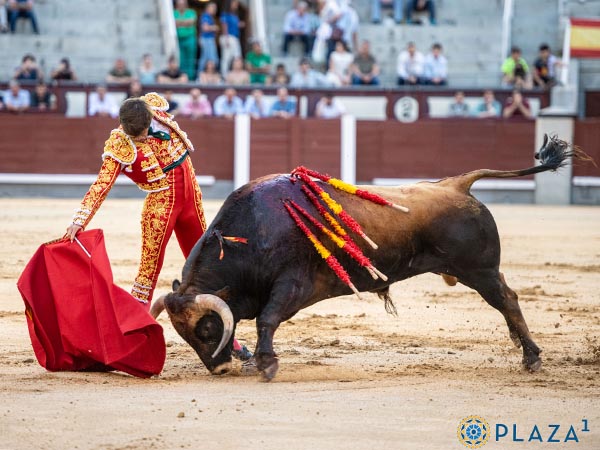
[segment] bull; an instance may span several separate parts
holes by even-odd
[[[255,180],[233,192],[226,200],[209,228],[193,249],[183,267],[181,283],[174,281],[173,292],[160,298],[153,306],[152,313],[156,318],[165,308],[174,328],[195,351],[211,374],[223,374],[230,370],[235,326],[241,319],[256,319],[257,341],[255,355],[257,367],[265,380],[272,380],[278,369],[278,359],[273,347],[274,334],[282,322],[292,318],[298,311],[322,300],[351,293],[351,289],[335,275],[287,213],[282,202],[290,198],[308,211],[314,211],[314,205],[309,202],[291,175],[272,175]],[[377,251],[365,245],[362,251],[387,278],[374,280],[366,271],[360,270],[346,254],[335,248],[329,249],[347,270],[357,290],[375,292],[385,301],[386,309],[393,309],[388,288],[392,283],[429,272],[442,275],[449,284],[461,283],[477,291],[485,301],[504,316],[512,342],[523,351],[522,364],[531,372],[541,368],[540,349],[533,340],[519,305],[517,294],[509,287],[500,271],[500,242],[496,224],[489,210],[470,193],[471,186],[477,180],[490,177],[509,178],[556,170],[567,163],[569,156],[582,157],[583,152],[554,137],[545,136],[542,148],[535,155],[541,165],[521,170],[505,171],[482,169],[434,182],[424,182],[402,187],[365,187],[370,191],[410,209],[408,213],[380,206],[320,182],[321,188],[335,198],[379,246]],[[223,235],[245,237],[249,241],[244,245],[223,240]]]

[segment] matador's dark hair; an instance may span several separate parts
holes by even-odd
[[[119,115],[119,119],[125,133],[133,137],[139,136],[144,130],[149,127],[152,119],[152,114],[147,104],[139,98],[130,98],[123,102],[120,108]]]

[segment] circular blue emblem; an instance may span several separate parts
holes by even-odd
[[[457,430],[457,435],[460,442],[466,447],[472,449],[480,448],[488,442],[490,433],[490,428],[488,422],[483,417],[474,415],[462,419]]]

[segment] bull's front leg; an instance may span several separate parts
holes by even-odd
[[[257,322],[257,326],[258,340],[255,355],[258,370],[260,371],[264,380],[271,381],[278,371],[278,358],[273,349],[273,339],[275,330],[278,328],[280,322],[267,318],[262,313]]]

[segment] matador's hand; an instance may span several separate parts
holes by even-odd
[[[69,238],[72,243],[77,233],[79,233],[83,228],[82,226],[74,224],[71,224],[67,229],[67,231],[65,237]]]

